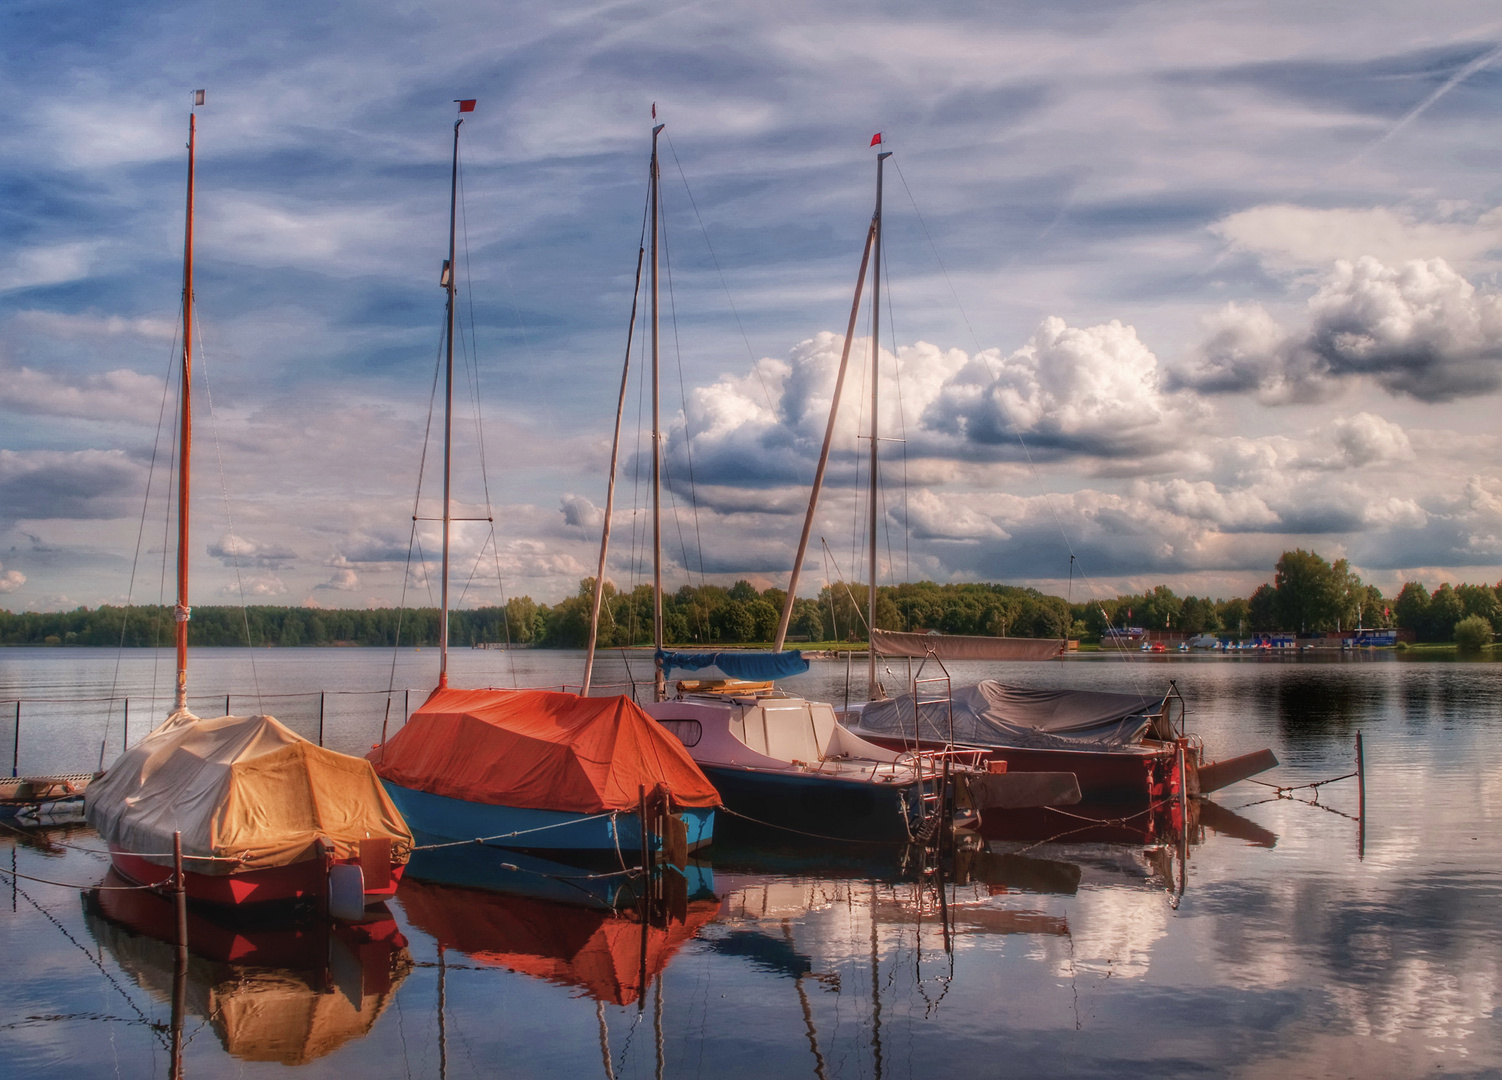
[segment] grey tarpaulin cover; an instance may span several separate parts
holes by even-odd
[[[1029,689],[987,680],[953,690],[953,739],[957,744],[1054,749],[1112,749],[1137,743],[1162,705],[1164,696],[1090,691]],[[860,716],[861,731],[891,738],[912,738],[914,733],[914,705],[911,693],[866,704]],[[944,742],[949,740],[947,702],[925,700],[920,703],[922,740]]]

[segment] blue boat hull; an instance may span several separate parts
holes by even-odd
[[[779,834],[786,841],[801,836],[809,840],[908,843],[921,806],[916,783],[884,785],[807,773],[787,774],[701,764],[703,770],[720,793],[724,807],[731,815],[721,823],[721,830],[732,836],[758,832]]]
[[[530,850],[618,853],[627,861],[640,861],[641,831],[639,818],[635,812],[588,814],[512,807],[465,801],[400,786],[383,779],[382,784],[412,829],[430,841],[471,841],[482,838],[490,846]],[[708,846],[713,836],[715,813],[714,808],[683,808],[679,813],[688,831],[688,851]],[[661,838],[655,835],[648,837],[652,851],[661,850]]]

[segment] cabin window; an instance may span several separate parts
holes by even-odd
[[[691,719],[661,719],[657,722],[665,729],[672,734],[686,747],[693,747],[697,745],[702,737],[702,726],[699,721]]]

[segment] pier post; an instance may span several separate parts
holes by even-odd
[[[1359,730],[1356,735],[1356,768],[1358,783],[1358,857],[1364,861],[1365,816],[1365,796],[1364,751],[1362,734]]]
[[[230,713],[230,695],[226,694],[225,714],[227,717]]]
[[[21,702],[17,699],[15,706],[13,741],[13,763],[11,777],[18,778],[19,741],[21,718]]]
[[[325,692],[320,692],[320,704],[318,734],[318,745],[323,748],[324,742],[325,699]]]
[[[186,900],[181,837],[178,830],[173,837],[173,861],[174,867],[173,888],[176,912],[176,943],[171,1005],[171,1045],[170,1080],[178,1080],[182,1075],[182,1031],[186,1000],[186,979],[188,963]]]

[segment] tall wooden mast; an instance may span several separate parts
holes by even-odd
[[[451,180],[451,206],[448,253],[441,280],[446,292],[446,356],[444,434],[440,649],[439,689],[448,686],[449,604],[452,447],[452,414],[454,359],[454,337],[456,317],[456,265],[455,261],[456,241],[457,177],[460,128],[464,120],[462,115],[455,120],[453,131],[453,160]]]
[[[874,227],[872,278],[872,338],[871,430],[869,496],[868,627],[868,699],[875,700],[881,692],[877,677],[875,641],[877,601],[877,540],[879,484],[879,406],[880,300],[882,220],[882,182],[884,162],[891,152],[878,152],[877,194]]]
[[[174,611],[177,676],[174,711],[186,710],[187,644],[187,626],[191,611],[188,602],[188,580],[191,437],[191,384],[193,328],[193,223],[196,137],[196,113],[190,111],[185,229],[183,304],[183,339],[182,344],[178,506],[177,595]],[[203,104],[205,91],[195,91],[195,106]]]
[[[660,656],[664,643],[662,586],[661,508],[661,484],[660,480],[662,449],[660,410],[660,349],[659,194],[660,172],[658,153],[658,138],[665,125],[654,125],[650,173],[650,249],[652,273],[651,308],[652,448],[651,482],[653,497],[653,630],[654,652],[654,701],[666,699],[666,676]]]

